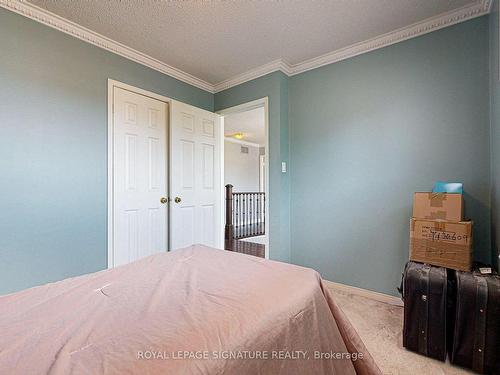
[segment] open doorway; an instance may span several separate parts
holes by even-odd
[[[223,116],[222,122],[224,138],[224,156],[223,182],[225,189],[225,249],[268,258],[269,250],[269,189],[268,156],[269,152],[268,131],[268,113],[267,98],[265,98],[217,112]]]

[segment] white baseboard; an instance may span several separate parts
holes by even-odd
[[[347,285],[326,280],[323,280],[327,286],[333,289],[360,296],[381,302],[397,306],[404,306],[401,298],[369,290]]]

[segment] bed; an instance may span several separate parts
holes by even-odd
[[[381,374],[379,370],[357,334],[324,286],[318,273],[310,269],[236,253],[196,245],[185,249],[151,256],[127,265],[42,286],[0,297],[0,374],[229,374],[233,375],[276,374]]]

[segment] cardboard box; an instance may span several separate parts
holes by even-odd
[[[449,221],[431,220],[412,218],[410,230],[410,260],[453,269],[465,271],[470,271],[472,266],[472,221],[451,222]]]
[[[440,193],[418,192],[414,193],[413,212],[413,217],[420,219],[435,219],[451,221],[463,221],[464,204],[462,195],[453,193]]]

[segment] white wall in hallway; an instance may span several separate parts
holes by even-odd
[[[233,191],[238,192],[255,192],[259,191],[259,147],[250,146],[232,142],[226,140],[224,143],[224,158],[224,184],[231,184],[234,186]],[[241,153],[241,146],[248,148],[248,153]]]

